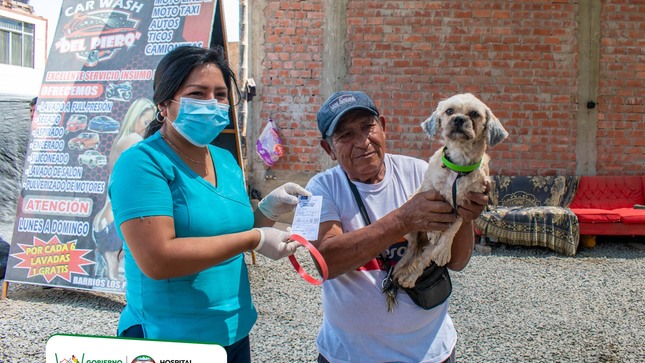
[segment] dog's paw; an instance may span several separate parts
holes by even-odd
[[[418,277],[416,277],[406,276],[405,278],[401,279],[397,279],[398,284],[402,287],[405,288],[411,288],[415,286],[416,281]]]
[[[399,285],[405,287],[412,287],[417,280],[418,276],[415,277],[415,271],[409,263],[407,266],[401,266],[401,263],[399,262],[394,269],[394,278]],[[409,284],[412,280],[411,285]]]
[[[399,285],[405,288],[409,288],[414,287],[415,283],[419,276],[415,271],[409,268],[404,269],[396,270],[394,272],[394,277]]]
[[[443,248],[439,249],[435,249],[432,259],[438,266],[443,266],[447,264],[450,260],[451,258],[451,249],[449,248]]]

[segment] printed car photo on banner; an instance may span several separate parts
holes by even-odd
[[[209,47],[217,0],[139,0],[64,0],[42,82],[28,148],[5,281],[108,291],[122,293],[124,288],[122,241],[118,237],[107,189],[112,168],[122,152],[143,138],[145,128],[155,115],[155,106],[152,101],[152,86],[155,66],[166,53],[178,46],[189,45]]]

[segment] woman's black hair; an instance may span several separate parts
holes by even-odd
[[[207,64],[213,64],[219,68],[222,73],[226,85],[229,90],[234,90],[236,101],[241,99],[235,76],[229,65],[223,49],[220,45],[209,49],[192,46],[182,46],[174,49],[165,55],[160,61],[155,72],[153,87],[154,94],[153,99],[154,104],[158,105],[173,98],[179,90],[190,73],[197,67]],[[147,126],[144,137],[147,138],[160,129],[163,124],[163,120],[159,120],[158,115],[159,112],[157,108],[157,113],[151,123]]]

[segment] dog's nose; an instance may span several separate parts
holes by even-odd
[[[455,125],[459,127],[463,125],[466,121],[466,118],[459,116],[454,119],[454,121]]]

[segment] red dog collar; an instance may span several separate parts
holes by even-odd
[[[320,268],[322,276],[322,279],[320,280],[314,278],[305,271],[298,262],[294,254],[289,256],[289,260],[299,274],[308,282],[314,285],[319,285],[328,279],[328,268],[325,261],[323,257],[317,249],[307,240],[303,237],[297,234],[294,234],[289,237],[298,242],[306,248],[310,252],[317,262]]]

